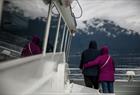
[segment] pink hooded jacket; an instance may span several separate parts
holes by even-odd
[[[33,36],[32,41],[25,45],[25,46],[22,51],[21,56],[24,57],[33,55],[40,54],[42,51],[40,47],[39,46],[40,40],[38,36]]]
[[[109,52],[108,47],[104,46],[101,50],[102,51],[102,55],[98,57],[93,61],[91,61],[84,65],[84,68],[87,68],[95,65],[99,65],[100,68],[99,79],[100,82],[105,81],[114,81],[114,75],[115,71],[114,62],[112,58],[109,54]],[[110,56],[110,58],[107,63],[108,64],[104,65],[109,56]],[[105,65],[104,66],[104,67],[101,66]]]

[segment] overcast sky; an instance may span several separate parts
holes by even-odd
[[[82,24],[80,23],[79,22],[86,20],[88,20],[92,18],[99,18],[111,20],[120,25],[120,26],[125,28],[134,30],[140,33],[140,0],[78,0],[80,3],[83,9],[83,14],[81,18],[79,19],[77,19],[78,25],[80,28]],[[15,5],[16,5],[20,7],[25,11],[25,15],[34,18],[38,17],[47,16],[48,6],[45,5],[42,0],[8,0],[11,2]],[[80,10],[75,1],[74,0],[72,7],[74,12],[76,16],[79,16],[80,14]]]
[[[120,25],[120,26],[125,28],[134,30],[140,33],[140,0],[79,0],[80,3],[83,9],[83,14],[81,18],[76,20],[79,21],[77,22],[87,20],[93,18],[101,18],[111,20],[115,22]],[[74,1],[73,4],[73,9],[75,13],[76,17],[77,16],[80,14],[80,10],[76,5],[75,7],[76,3]],[[81,25],[78,22],[79,26]]]
[[[27,17],[35,18],[38,17],[46,17],[48,13],[48,6],[42,1],[44,0],[7,0],[10,1],[12,4],[13,5],[17,7],[18,7],[24,11],[24,15]]]

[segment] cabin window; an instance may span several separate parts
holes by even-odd
[[[36,4],[35,6],[36,2],[32,2],[29,0],[16,0],[18,1],[12,0],[4,0],[2,11],[2,15],[0,31],[0,54],[3,56],[2,60],[12,59],[15,58],[20,57],[21,53],[22,50],[27,43],[30,42],[33,36],[36,35],[40,38],[41,42],[39,43],[39,47],[42,48],[42,43],[44,39],[45,30],[47,19],[48,5],[46,5],[42,3],[42,1],[40,0],[40,4],[43,4],[42,6],[39,10],[38,4],[37,6]],[[34,9],[32,8],[36,8],[36,10]],[[7,57],[3,57],[4,56],[2,55],[6,56]]]

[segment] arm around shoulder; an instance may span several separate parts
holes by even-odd
[[[99,64],[100,58],[100,57],[95,58],[97,59],[87,62],[89,63],[84,64],[84,68],[93,67],[91,66],[98,65]]]

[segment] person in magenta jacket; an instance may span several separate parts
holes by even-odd
[[[40,43],[40,38],[39,37],[35,35],[35,36],[32,37],[32,41],[26,44],[22,51],[21,56],[24,57],[30,56],[33,55],[40,54],[42,51],[39,45]]]
[[[86,64],[85,63],[83,68],[86,68],[91,67],[95,65],[99,65],[100,70],[99,77],[99,83],[101,84],[103,93],[114,93],[114,87],[113,82],[114,84],[114,78],[115,68],[113,59],[109,54],[109,50],[107,46],[105,46],[101,48],[101,54],[102,52],[101,56],[97,57],[95,60],[91,61]]]

